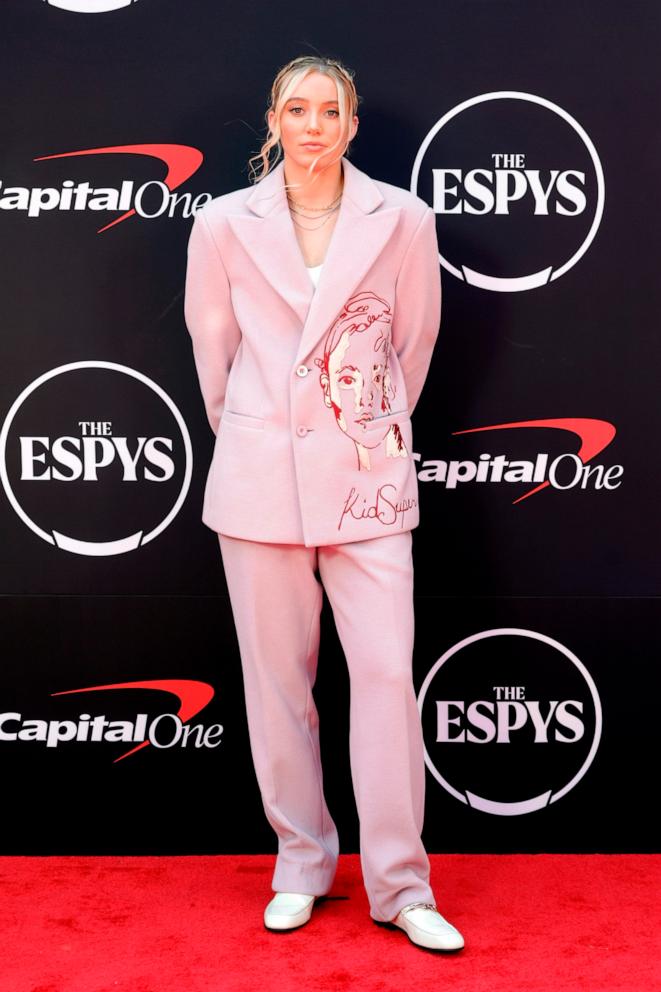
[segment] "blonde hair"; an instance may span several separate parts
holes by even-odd
[[[282,155],[280,119],[283,108],[299,83],[311,72],[316,71],[328,76],[334,80],[337,88],[339,109],[340,129],[340,139],[329,149],[325,149],[322,154],[327,154],[337,148],[342,148],[335,162],[348,152],[350,142],[347,138],[352,118],[357,112],[360,99],[356,91],[353,71],[338,61],[329,57],[313,55],[304,55],[293,59],[279,70],[272,84],[269,106],[265,114],[268,133],[259,153],[251,157],[248,161],[253,174],[253,181],[258,184],[279,161]],[[268,124],[268,115],[270,111],[275,111],[275,121],[273,131]],[[262,168],[259,174],[251,164],[255,159],[261,159]],[[274,160],[270,161],[269,154],[274,146],[277,150]],[[309,173],[313,173],[318,157],[310,164]],[[289,184],[287,188],[296,188],[294,184]]]

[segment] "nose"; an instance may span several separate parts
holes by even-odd
[[[371,384],[366,384],[361,391],[360,402],[360,406],[362,410],[368,410],[372,407],[374,398],[373,391]]]

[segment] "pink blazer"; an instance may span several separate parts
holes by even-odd
[[[305,265],[287,204],[282,160],[260,183],[214,198],[197,211],[190,234],[185,292],[185,316],[206,413],[216,440],[205,489],[202,521],[216,532],[256,541],[322,546],[373,538],[413,528],[419,523],[418,482],[412,451],[411,417],[424,385],[439,330],[441,307],[441,281],[434,211],[421,198],[389,183],[373,180],[343,156],[344,193],[316,291]]]

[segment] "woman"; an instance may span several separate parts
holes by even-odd
[[[316,674],[323,587],[331,604],[351,681],[350,760],[360,827],[361,865],[373,920],[404,930],[415,944],[449,951],[463,947],[463,936],[437,912],[429,882],[430,865],[422,843],[425,776],[422,734],[412,679],[413,621],[412,529],[420,522],[410,419],[425,380],[439,328],[441,292],[434,212],[410,191],[372,179],[348,161],[345,153],[358,128],[357,97],[351,72],[333,59],[303,56],[282,67],[273,83],[259,182],[209,201],[196,215],[189,240],[185,314],[207,416],[216,440],[204,496],[202,521],[217,532],[241,654],[251,749],[266,816],[278,837],[278,854],[264,921],[268,929],[288,930],[308,922],[316,898],[331,890],[339,852],[338,834],[324,800],[317,713],[312,694]],[[273,168],[268,153],[275,146],[285,157]]]

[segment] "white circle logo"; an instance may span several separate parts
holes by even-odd
[[[12,404],[0,432],[0,474],[7,497],[16,513],[39,538],[64,550],[81,555],[102,556],[122,554],[147,544],[167,528],[185,501],[192,475],[192,446],[187,428],[179,409],[161,387],[139,371],[113,362],[91,360],[70,363],[50,370],[29,384]]]
[[[434,778],[450,795],[472,808],[495,815],[512,816],[539,810],[565,796],[584,776],[593,760],[601,739],[602,709],[595,683],[583,663],[560,642],[535,631],[517,628],[496,628],[471,635],[450,648],[430,669],[417,699],[425,738],[425,761]]]
[[[554,281],[574,266],[592,244],[602,217],[605,193],[603,169],[594,144],[582,126],[566,110],[543,98],[526,92],[500,91],[476,96],[451,109],[430,129],[419,150],[412,169],[411,190],[429,201],[442,220],[440,263],[447,271],[468,284],[491,291],[513,292],[530,290]]]
[[[69,11],[81,13],[98,13],[112,11],[129,6],[138,0],[44,0],[47,4],[53,6]]]

